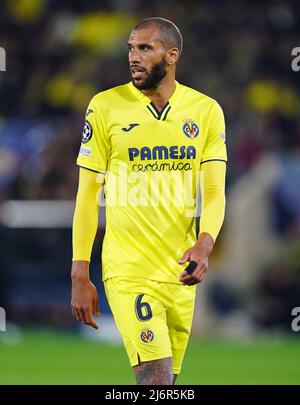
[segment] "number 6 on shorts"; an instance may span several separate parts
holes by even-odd
[[[135,303],[135,310],[138,320],[142,321],[146,321],[152,318],[152,312],[150,304],[146,302],[142,302],[142,297],[143,299],[144,294],[141,294],[137,296]]]

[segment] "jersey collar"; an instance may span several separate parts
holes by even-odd
[[[164,121],[166,119],[169,112],[170,111],[172,106],[178,97],[178,94],[180,89],[180,85],[181,84],[176,81],[175,82],[176,86],[174,91],[170,98],[164,106],[160,111],[156,108],[155,104],[140,90],[135,87],[131,82],[128,83],[131,90],[136,96],[146,107],[153,116],[155,119]]]

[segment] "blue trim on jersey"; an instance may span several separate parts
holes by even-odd
[[[164,112],[166,111],[165,115],[163,119],[164,121],[166,117],[171,108],[169,102],[166,103],[163,108],[159,111],[153,102],[151,102],[147,107],[152,114],[156,119],[160,120]],[[155,114],[156,112],[156,116]],[[153,108],[150,108],[151,107]]]
[[[152,110],[148,105],[147,107],[148,109],[154,117],[154,118],[158,119]]]
[[[104,171],[97,171],[87,167],[80,165],[82,164],[77,164],[78,167],[91,171],[97,173],[106,174],[106,172]]]
[[[213,161],[221,161],[226,163],[227,165],[227,161],[223,159],[207,159],[209,160],[205,160],[200,163],[200,165],[204,163],[210,162]]]
[[[164,121],[166,118],[170,110],[171,110],[171,106],[169,106],[169,107],[165,113],[165,114],[162,120]]]

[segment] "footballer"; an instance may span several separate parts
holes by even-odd
[[[78,321],[98,329],[94,316],[100,316],[96,287],[89,280],[89,265],[93,243],[98,225],[99,192],[103,187],[106,199],[106,227],[102,251],[102,272],[106,295],[138,384],[151,385],[173,385],[181,368],[190,333],[194,309],[196,285],[203,280],[208,270],[208,260],[223,222],[225,207],[225,176],[227,160],[224,117],[220,105],[213,99],[176,81],[176,65],[182,53],[183,44],[181,32],[173,22],[159,17],[144,19],[133,28],[128,41],[128,50],[131,81],[95,95],[88,106],[77,163],[79,167],[79,181],[73,225],[72,298],[72,312]],[[200,231],[196,232],[196,214],[199,207],[199,195],[201,204]]]

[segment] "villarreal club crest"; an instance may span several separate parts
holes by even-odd
[[[191,119],[185,119],[182,129],[185,135],[190,138],[194,139],[195,138],[199,135],[199,128],[195,121]]]
[[[154,335],[153,331],[149,329],[146,329],[141,332],[141,338],[144,343],[151,343],[154,337]]]

